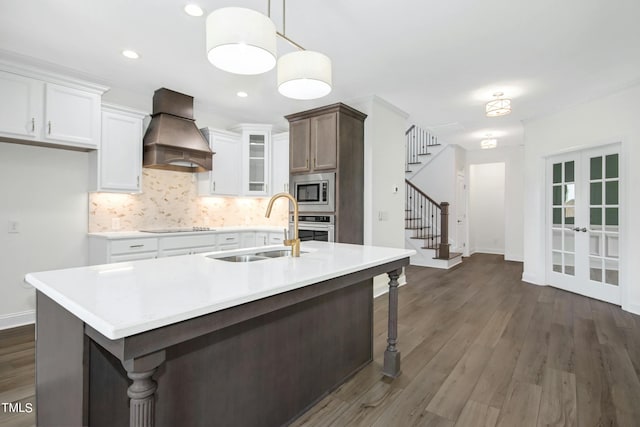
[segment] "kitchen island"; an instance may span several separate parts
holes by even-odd
[[[385,273],[389,274],[389,333],[382,374],[395,378],[400,372],[400,354],[396,347],[397,297],[398,276],[414,251],[407,250],[323,242],[303,242],[299,258],[285,256],[246,262],[223,261],[247,254],[249,250],[191,255],[28,274],[25,279],[37,289],[36,394],[38,425],[145,426],[273,426],[286,425],[372,360],[372,277]],[[260,248],[261,252],[279,248]]]

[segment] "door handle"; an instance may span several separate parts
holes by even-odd
[[[585,232],[587,232],[587,229],[584,227],[583,226],[580,230],[580,231]]]

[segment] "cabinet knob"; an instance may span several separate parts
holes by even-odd
[[[31,131],[32,133],[35,132],[35,119],[36,118],[32,117],[31,122]]]
[[[305,166],[308,170],[309,166],[309,161],[310,160],[306,159],[306,164],[305,162],[306,166]]]
[[[51,121],[48,121],[48,134],[51,135],[51,131],[52,127]]]

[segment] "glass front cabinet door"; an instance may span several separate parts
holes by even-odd
[[[234,129],[242,133],[242,194],[249,196],[267,196],[269,192],[268,184],[271,171],[269,169],[270,165],[271,145],[271,125],[243,124]]]

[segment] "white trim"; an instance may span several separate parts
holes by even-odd
[[[504,249],[500,249],[484,248],[475,248],[473,252],[474,253],[494,254],[495,255],[504,255]]]
[[[30,57],[12,53],[8,51],[0,49],[0,68],[4,71],[20,75],[38,80],[43,80],[48,83],[60,84],[67,87],[71,87],[85,91],[92,92],[101,95],[110,89],[109,87],[101,84],[91,82],[80,78],[76,78],[56,71],[49,71],[52,69],[61,67],[51,63],[47,63],[37,59]],[[69,71],[69,74],[78,74],[73,70],[64,68],[64,72]]]
[[[542,281],[535,275],[531,273],[525,272],[523,272],[521,280],[530,284],[532,284],[540,286],[547,286],[547,284]]]
[[[35,323],[35,310],[28,310],[26,311],[20,312],[3,315],[0,315],[0,330],[13,328],[16,327]]]
[[[625,304],[627,305],[623,305],[622,308],[623,310],[637,315],[640,315],[640,305],[636,304]]]
[[[505,253],[505,261],[522,262],[524,262],[523,256],[521,255],[507,257]]]

